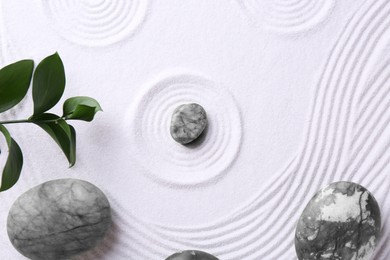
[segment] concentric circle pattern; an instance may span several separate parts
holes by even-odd
[[[142,96],[134,109],[130,111],[132,120],[128,121],[132,123],[124,129],[132,129],[132,137],[137,149],[134,153],[154,179],[170,185],[195,185],[209,182],[221,176],[235,159],[240,147],[242,134],[240,113],[236,103],[227,90],[215,83],[203,77],[189,74],[169,76],[153,84]],[[170,134],[170,124],[173,111],[180,104],[197,103],[205,108],[209,123],[201,137],[192,144],[184,146],[174,141]]]
[[[263,26],[268,29],[283,33],[294,33],[304,31],[311,29],[324,20],[332,10],[335,2],[334,0],[250,0],[246,1],[238,1],[245,11],[256,25]]]
[[[296,259],[294,247],[294,231],[299,217],[311,196],[321,188],[333,182],[342,180],[356,182],[370,189],[377,199],[381,209],[382,218],[385,222],[382,228],[382,237],[372,259],[384,260],[390,258],[390,231],[387,221],[390,215],[389,174],[390,145],[389,140],[390,113],[388,108],[390,103],[390,90],[388,82],[390,78],[390,59],[385,48],[389,44],[390,4],[388,0],[366,1],[350,20],[332,49],[325,67],[316,87],[311,116],[307,129],[304,143],[294,159],[285,169],[275,174],[268,187],[262,190],[247,202],[225,217],[214,222],[198,226],[179,226],[145,222],[128,212],[125,216],[118,216],[118,221],[129,227],[123,233],[123,240],[130,244],[136,239],[139,243],[121,253],[135,259],[141,257],[153,259],[160,259],[169,255],[178,248],[196,248],[210,252],[222,259],[230,260],[241,259]]]
[[[116,190],[106,191],[113,209],[114,227],[102,245],[78,259],[163,259],[177,251],[190,248],[209,252],[223,260],[252,259],[275,260],[296,259],[294,247],[294,233],[298,219],[310,198],[322,187],[336,181],[352,181],[367,187],[376,198],[380,207],[383,221],[381,238],[372,259],[381,260],[390,259],[390,163],[390,57],[389,53],[390,35],[390,0],[385,0],[363,1],[348,20],[331,50],[315,87],[311,111],[302,144],[293,160],[283,169],[275,173],[272,180],[245,202],[221,218],[201,224],[184,226],[173,223],[157,223],[142,216],[136,215],[129,206],[130,197],[125,201],[118,196],[126,197]],[[132,153],[146,168],[149,176],[158,182],[182,186],[208,183],[225,174],[239,152],[242,135],[240,113],[236,103],[227,90],[220,85],[201,76],[182,74],[174,74],[149,85],[126,116],[123,138],[131,138],[135,146],[128,146]],[[334,1],[274,0],[247,0],[244,5],[260,22],[270,28],[284,32],[296,32],[312,28],[326,17]],[[211,124],[203,141],[191,147],[183,147],[172,140],[169,134],[170,114],[177,105],[186,102],[197,102],[206,108]],[[48,176],[41,173],[42,166],[28,168],[31,172],[26,181],[36,178],[40,181],[47,180]],[[275,16],[274,9],[264,9],[266,3],[272,6],[274,1],[275,9],[278,3],[287,10],[284,16]],[[297,10],[311,10],[306,19],[297,19],[292,24],[291,15]],[[1,244],[7,255],[15,256],[17,252],[7,244]],[[8,203],[14,200],[13,193],[4,193],[1,200]],[[32,153],[25,153],[26,163],[32,164]],[[254,11],[260,8],[269,14],[263,17]],[[23,186],[15,185],[16,192],[22,192]],[[23,141],[21,129],[17,134],[18,140]]]
[[[58,28],[55,29],[65,38],[75,43],[90,46],[97,46],[108,45],[119,41],[131,34],[140,26],[146,16],[148,0],[58,0],[56,1],[42,0],[44,9],[48,16]]]

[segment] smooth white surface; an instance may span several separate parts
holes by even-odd
[[[6,235],[5,224],[8,211],[13,201],[24,191],[44,181],[65,177],[74,177],[93,182],[106,193],[113,207],[115,226],[103,245],[80,259],[163,259],[174,252],[184,249],[198,249],[210,252],[222,259],[296,259],[293,243],[296,221],[306,204],[318,189],[334,181],[352,180],[368,188],[378,200],[383,214],[383,238],[373,259],[388,259],[390,255],[389,207],[390,133],[389,42],[390,2],[386,0],[273,0],[241,1],[229,0],[201,1],[103,0],[89,1],[1,0],[1,65],[25,58],[32,58],[37,61],[57,50],[63,59],[67,76],[67,87],[62,101],[71,96],[80,95],[92,96],[100,102],[104,110],[91,124],[76,121],[78,162],[74,168],[68,169],[66,159],[50,138],[35,126],[15,125],[9,129],[24,151],[25,163],[21,179],[15,187],[0,195],[0,258],[23,259],[12,247]],[[202,144],[186,150],[169,139],[168,115],[171,108],[189,101],[204,103],[213,126]],[[1,114],[0,119],[28,117],[32,111],[31,94],[13,111]],[[52,111],[60,113],[60,104]]]

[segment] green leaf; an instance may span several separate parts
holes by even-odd
[[[66,83],[64,67],[61,59],[57,52],[52,55],[47,57],[39,63],[34,73],[33,80],[33,91],[34,111],[34,115],[42,114],[53,107],[61,98],[65,88],[65,81]]]
[[[63,116],[67,118],[68,119],[76,119],[80,120],[89,121],[88,122],[93,120],[95,115],[98,111],[102,111],[101,107],[97,101],[95,99],[88,97],[78,96],[80,97],[73,97],[68,99],[64,102],[63,109]]]
[[[0,132],[4,133],[9,150],[8,156],[2,175],[2,183],[1,181],[0,191],[4,191],[12,187],[19,179],[23,164],[23,157],[22,152],[19,146],[15,141],[10,135],[7,129],[2,125],[0,125]]]
[[[76,160],[76,132],[73,126],[71,125],[69,125],[70,131],[70,137],[71,141],[70,144],[71,150],[70,148],[71,153],[70,156],[71,160],[69,161],[70,163],[70,167],[71,167],[75,164]]]
[[[27,92],[30,85],[34,64],[33,60],[21,60],[5,67],[0,70],[0,113],[5,111],[13,107],[19,103],[23,99]]]
[[[55,141],[60,147],[67,158],[71,168],[75,164],[76,160],[76,133],[74,128],[70,125],[63,119],[53,114],[47,113],[32,117],[30,120],[47,132]]]

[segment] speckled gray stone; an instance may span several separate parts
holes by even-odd
[[[206,127],[208,123],[206,113],[203,107],[198,104],[193,103],[189,104],[185,104],[181,105],[174,110],[171,121],[170,132],[173,139],[177,142],[181,144],[187,144],[193,141],[199,137],[202,133]]]
[[[180,252],[179,252],[172,255],[165,259],[168,260],[219,260],[219,259],[205,252],[194,250],[188,250]]]
[[[9,238],[16,249],[25,256],[34,260],[55,260],[66,259],[92,248],[104,237],[111,224],[111,219],[110,206],[106,197],[100,189],[88,182],[75,179],[61,179],[46,182],[31,189],[21,195],[14,203],[11,208],[8,216],[7,227]]]
[[[357,184],[349,182],[336,182],[320,190],[310,201],[303,212],[298,222],[296,231],[295,244],[297,255],[300,260],[309,260],[313,259],[330,260],[336,259],[349,260],[369,260],[380,237],[381,220],[379,207],[374,197],[363,187]]]

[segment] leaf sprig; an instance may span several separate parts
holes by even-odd
[[[18,120],[0,121],[0,131],[5,137],[9,152],[5,166],[2,173],[0,188],[0,192],[11,188],[18,180],[20,176],[23,164],[23,154],[18,144],[11,136],[8,130],[4,125],[18,123],[32,123],[37,125],[47,132],[59,146],[67,158],[71,168],[76,163],[76,133],[74,127],[66,122],[69,120],[80,120],[89,122],[93,120],[96,113],[102,110],[100,105],[95,99],[83,96],[73,97],[66,100],[63,105],[63,115],[61,116],[46,112],[57,104],[64,93],[66,81],[64,66],[58,52],[52,55],[47,57],[40,62],[34,71],[34,60],[22,60],[11,64],[1,69],[0,70],[0,113],[7,111],[19,103],[25,96],[30,86],[31,80],[33,77],[32,90],[32,95],[34,107],[33,115],[27,119]]]

